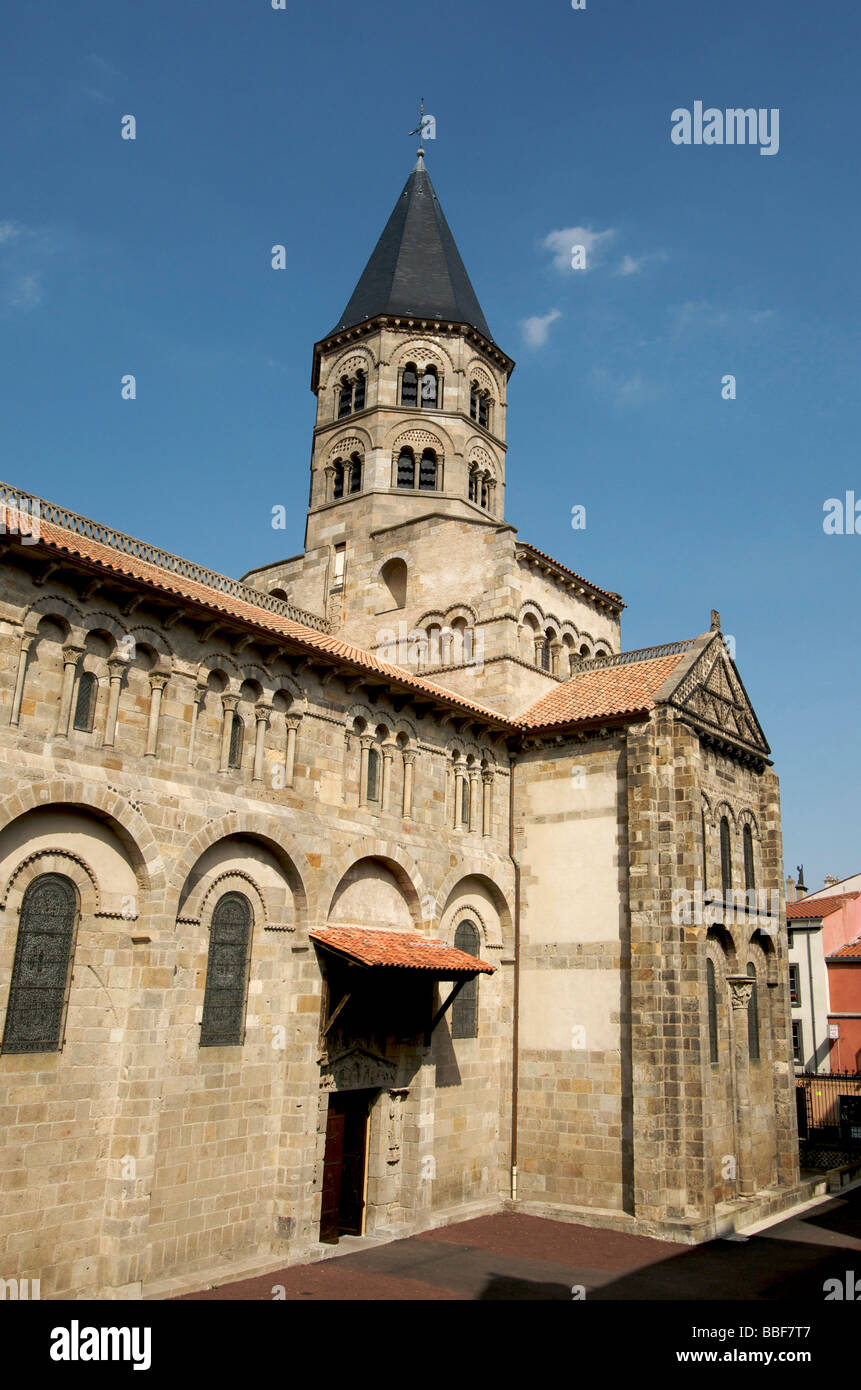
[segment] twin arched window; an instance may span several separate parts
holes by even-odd
[[[356,374],[355,378],[342,377],[338,390],[338,405],[337,418],[342,418],[365,408],[366,396],[366,380],[364,372],[360,369]]]
[[[490,509],[490,503],[493,480],[489,470],[480,471],[476,464],[470,468],[469,477],[469,500],[486,509]]]
[[[73,883],[62,875],[46,874],[34,880],[26,889],[22,903],[1,1051],[12,1053],[33,1053],[58,1051],[62,1048],[64,1019],[70,978],[78,910],[77,893]]]
[[[477,1034],[478,1010],[478,976],[473,976],[460,990],[451,1007],[451,1038],[475,1038]],[[454,939],[454,947],[472,956],[477,956],[480,948],[480,934],[475,924],[470,921],[462,921],[457,926]]]
[[[415,455],[411,449],[405,446],[400,452],[397,463],[396,486],[400,488],[431,490],[437,489],[438,462],[435,450],[425,447],[417,466]]]
[[[401,406],[415,407],[420,404],[424,408],[433,409],[441,405],[441,396],[440,383],[435,366],[428,365],[420,376],[415,363],[410,363],[404,368],[401,379]]]
[[[332,495],[334,500],[342,499],[345,494],[353,494],[361,491],[362,485],[362,459],[358,453],[354,452],[348,460],[336,459],[333,465]]]
[[[249,969],[252,926],[252,912],[248,898],[237,892],[228,892],[218,900],[212,915],[200,1042],[200,1046],[220,1046],[241,1044],[244,1034],[247,986]]]

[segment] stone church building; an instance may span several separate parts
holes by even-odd
[[[350,1238],[392,1238],[470,1215],[511,1208],[692,1242],[792,1202],[799,1193],[791,1065],[779,792],[766,741],[713,614],[709,631],[642,651],[621,651],[622,599],[521,540],[505,512],[507,392],[514,364],[492,336],[420,155],[344,312],[314,349],[312,387],[316,399],[305,551],[232,580],[12,487],[3,487],[0,701],[0,1277],[40,1278],[43,1297],[143,1297],[322,1256]]]

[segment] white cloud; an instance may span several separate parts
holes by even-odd
[[[561,317],[561,311],[554,309],[544,316],[533,316],[523,321],[522,326],[526,343],[531,348],[537,348],[545,345],[548,339],[549,328],[552,323]]]
[[[605,244],[617,234],[614,228],[601,231],[579,226],[551,231],[540,243],[543,248],[553,251],[553,265],[561,273],[570,272],[575,273],[571,264],[573,247],[582,246],[586,253],[586,263],[584,269],[590,269],[600,260]]]
[[[641,270],[646,261],[646,257],[635,258],[626,254],[617,269],[617,274],[625,276],[629,275],[636,274]]]
[[[9,304],[13,307],[25,309],[34,308],[42,301],[43,295],[42,287],[38,275],[28,274],[17,278],[10,287],[7,296]]]
[[[5,244],[20,235],[22,230],[18,225],[10,221],[4,221],[0,223],[0,245]]]
[[[589,374],[589,382],[600,394],[611,397],[616,406],[623,408],[636,408],[656,400],[662,393],[662,388],[656,383],[645,380],[638,369],[629,378],[613,373],[602,367],[593,367]]]

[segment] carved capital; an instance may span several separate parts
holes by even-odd
[[[752,977],[745,975],[728,975],[727,980],[730,990],[731,1007],[735,1010],[747,1010],[753,990],[754,981]]]
[[[239,703],[239,696],[231,694],[223,694],[221,696],[223,707],[226,711],[231,711],[235,712]]]

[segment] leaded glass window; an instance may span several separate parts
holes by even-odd
[[[732,870],[730,832],[729,825],[727,818],[722,817],[720,824],[721,874],[723,896],[725,901],[728,899],[732,886]]]
[[[710,1062],[715,1065],[718,1060],[717,1000],[716,995],[715,969],[712,961],[709,957],[706,962],[709,1047]]]
[[[244,735],[244,724],[238,712],[234,710],[231,729],[228,764],[231,769],[241,769],[242,761]]]
[[[755,891],[755,877],[752,829],[749,824],[745,824],[743,831],[743,852],[745,888],[748,892]]]
[[[379,800],[379,777],[380,755],[377,749],[370,748],[368,758],[367,783],[367,800],[372,801]]]
[[[756,969],[753,963],[749,962],[747,968],[747,975],[753,979],[753,985],[748,1006],[748,1036],[749,1056],[751,1061],[758,1061],[760,1057],[760,1048]]]
[[[27,1053],[59,1051],[62,1045],[63,1022],[71,969],[77,911],[76,891],[71,881],[60,875],[46,874],[33,881],[25,892],[21,908],[2,1046],[2,1052]]]
[[[220,1046],[241,1044],[244,1033],[246,992],[250,954],[252,915],[250,904],[243,894],[230,891],[218,900],[212,916],[200,1042],[200,1046]]]
[[[451,1007],[451,1038],[473,1038],[477,1036],[478,1007],[478,977],[474,976],[463,986]],[[472,956],[477,956],[480,946],[480,935],[477,927],[471,921],[461,921],[455,931],[454,946]]]
[[[96,675],[86,671],[81,673],[78,684],[74,718],[74,729],[92,733],[94,722],[97,692],[98,688]]]

